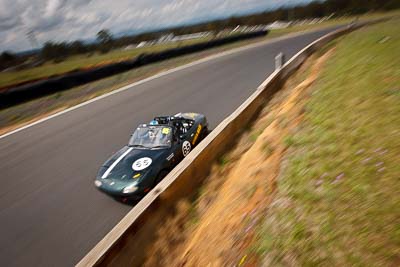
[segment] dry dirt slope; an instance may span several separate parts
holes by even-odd
[[[297,76],[287,83],[285,90],[279,93],[261,113],[258,119],[250,129],[242,135],[235,149],[225,157],[221,159],[219,164],[215,166],[194,207],[184,203],[180,204],[180,214],[175,218],[167,223],[160,231],[160,238],[156,245],[147,262],[148,266],[162,263],[169,266],[230,266],[245,262],[249,264],[249,259],[244,250],[252,240],[254,227],[263,214],[271,199],[275,188],[275,179],[279,173],[282,157],[286,149],[284,138],[288,132],[294,129],[301,118],[302,108],[302,101],[306,89],[314,82],[318,75],[318,71],[332,52],[328,52],[316,61],[314,66],[309,70],[311,60],[302,67]],[[191,217],[188,224],[187,217]]]
[[[241,137],[235,147],[215,165],[210,176],[202,188],[195,203],[180,203],[177,216],[168,220],[159,232],[159,239],[148,255],[147,266],[161,265],[166,266],[400,266],[400,179],[400,87],[400,33],[397,26],[400,19],[393,20],[359,30],[332,43],[306,62],[264,109],[251,127]]]

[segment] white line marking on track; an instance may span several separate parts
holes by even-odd
[[[118,159],[114,161],[112,165],[108,168],[101,178],[103,179],[107,177],[109,174],[114,168],[127,154],[133,150],[132,146],[131,148],[127,149],[128,150],[124,152]]]

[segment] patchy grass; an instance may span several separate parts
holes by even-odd
[[[259,129],[255,129],[257,130],[252,131],[249,137],[251,142],[255,142],[262,132],[263,131]]]
[[[223,167],[227,164],[229,163],[229,159],[223,156],[218,160],[219,166]]]
[[[394,266],[400,265],[400,123],[400,33],[397,19],[360,30],[342,38],[336,44],[335,56],[330,58],[313,88],[308,104],[304,110],[303,119],[297,131],[285,138],[285,144],[289,147],[278,182],[276,195],[258,232],[257,250],[264,265],[277,266]]]
[[[364,21],[373,19],[377,19],[389,16],[395,16],[400,14],[398,10],[387,12],[381,12],[369,13],[358,16],[345,16],[339,17],[324,21],[320,23],[313,24],[295,25],[295,26],[283,29],[279,29],[271,31],[271,36],[277,36],[295,31],[301,31],[306,30],[317,29],[321,27],[327,27],[342,24],[348,23],[354,21]]]

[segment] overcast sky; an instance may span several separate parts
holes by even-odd
[[[32,47],[27,37],[27,32],[33,31],[40,46],[47,41],[70,41],[78,39],[87,39],[94,38],[97,32],[105,27],[113,33],[130,30],[136,30],[151,29],[209,19],[271,9],[284,5],[310,1],[308,0],[0,0],[0,51],[6,50],[17,51],[31,49]]]

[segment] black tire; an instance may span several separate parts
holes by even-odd
[[[155,180],[154,186],[156,186],[159,182],[163,180],[163,179],[169,172],[166,170],[162,170],[157,176]]]
[[[208,135],[211,131],[206,127],[204,128],[203,129],[201,137],[201,141],[202,140],[207,136],[208,136]]]

